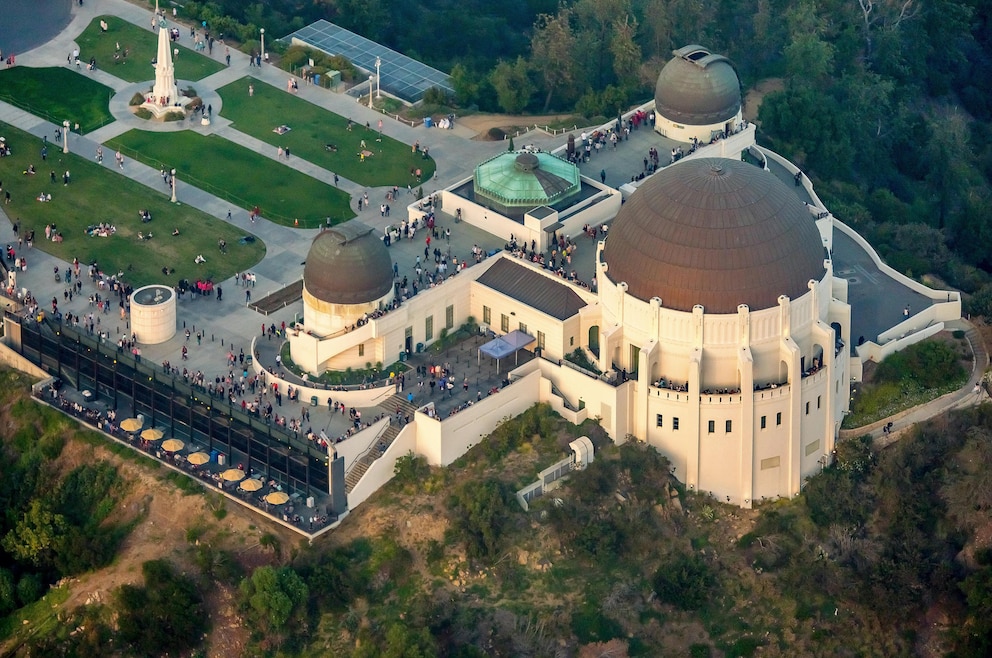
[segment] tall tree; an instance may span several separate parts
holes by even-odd
[[[625,15],[622,20],[617,20],[614,24],[613,36],[610,43],[610,51],[613,56],[613,68],[618,80],[623,86],[631,86],[636,83],[638,70],[642,59],[641,50],[635,40],[637,29],[637,21],[631,15]]]
[[[535,88],[528,75],[528,63],[520,56],[515,63],[501,62],[495,67],[490,76],[491,82],[496,92],[498,103],[505,113],[515,114],[521,112],[528,104]]]
[[[534,26],[534,32],[531,42],[531,67],[541,79],[545,96],[543,109],[546,113],[551,105],[553,96],[574,84],[575,56],[575,38],[571,28],[572,11],[563,6],[555,16],[544,14],[539,16]]]

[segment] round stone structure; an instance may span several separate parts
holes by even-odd
[[[542,152],[523,151],[502,153],[478,165],[474,173],[473,190],[476,198],[495,210],[511,216],[538,206],[552,206],[570,197],[581,190],[581,176],[577,166],[550,153]]]
[[[753,310],[774,307],[781,294],[794,299],[806,293],[810,279],[819,281],[826,274],[824,247],[813,216],[790,188],[771,173],[740,161],[717,158],[690,159],[657,172],[628,199],[613,223],[602,256],[608,267],[606,275],[613,283],[626,282],[628,293],[645,302],[658,296],[664,307],[687,312],[701,304],[707,313],[736,313],[739,305],[746,304]]]
[[[392,263],[388,250],[371,227],[360,222],[351,221],[321,232],[315,237],[309,251],[303,273],[304,323],[307,329],[319,335],[327,335],[354,325],[362,316],[380,309],[392,301],[394,293]]]
[[[655,89],[656,130],[666,136],[681,141],[689,141],[692,137],[707,143],[715,133],[734,131],[741,118],[742,99],[739,79],[730,61],[724,56],[711,53],[700,45],[689,45],[672,52],[674,56],[665,66],[659,75]]]
[[[168,341],[177,333],[177,299],[175,291],[170,287],[162,285],[150,285],[138,289],[133,292],[130,299],[132,333],[136,336],[137,342],[148,345],[158,344]]]

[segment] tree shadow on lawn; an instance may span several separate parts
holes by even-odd
[[[0,129],[12,151],[12,156],[0,158],[0,176],[4,192],[11,193],[11,203],[3,208],[12,221],[19,221],[21,234],[35,230],[35,247],[69,262],[76,257],[83,263],[98,262],[105,272],[124,271],[126,280],[136,286],[158,283],[173,285],[180,279],[210,278],[216,281],[225,280],[235,272],[249,269],[264,257],[266,246],[258,239],[241,242],[246,232],[189,206],[171,204],[164,183],[161,190],[153,190],[75,154],[63,154],[59,145],[49,143],[47,161],[40,158],[41,140],[1,122]],[[117,231],[109,237],[88,236],[86,228],[102,222],[115,225]],[[45,240],[45,225],[54,225],[64,238],[60,243]],[[142,224],[139,210],[149,210],[153,221]],[[227,254],[220,254],[218,240],[226,240]],[[207,262],[198,266],[193,259],[202,252]],[[35,164],[36,175],[23,174],[29,164]],[[68,170],[71,175],[70,185],[63,185],[63,173]],[[41,193],[52,195],[50,202],[36,200]],[[152,239],[138,240],[138,232],[153,235]],[[173,229],[179,229],[179,236],[172,236]],[[55,172],[55,183],[51,179],[50,172]]]

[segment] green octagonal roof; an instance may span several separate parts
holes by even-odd
[[[554,204],[581,190],[580,172],[576,166],[550,153],[525,151],[501,153],[477,166],[474,177],[474,194],[491,200],[500,205],[508,207],[529,207]]]

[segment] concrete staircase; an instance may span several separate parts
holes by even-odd
[[[394,418],[397,411],[404,417],[408,416],[412,419],[417,408],[416,406],[408,402],[404,394],[397,393],[378,406],[387,414],[393,417],[389,425],[373,446],[356,461],[348,472],[345,479],[346,487],[346,493],[350,493],[373,463],[381,457],[399,433],[403,426],[396,423]]]

